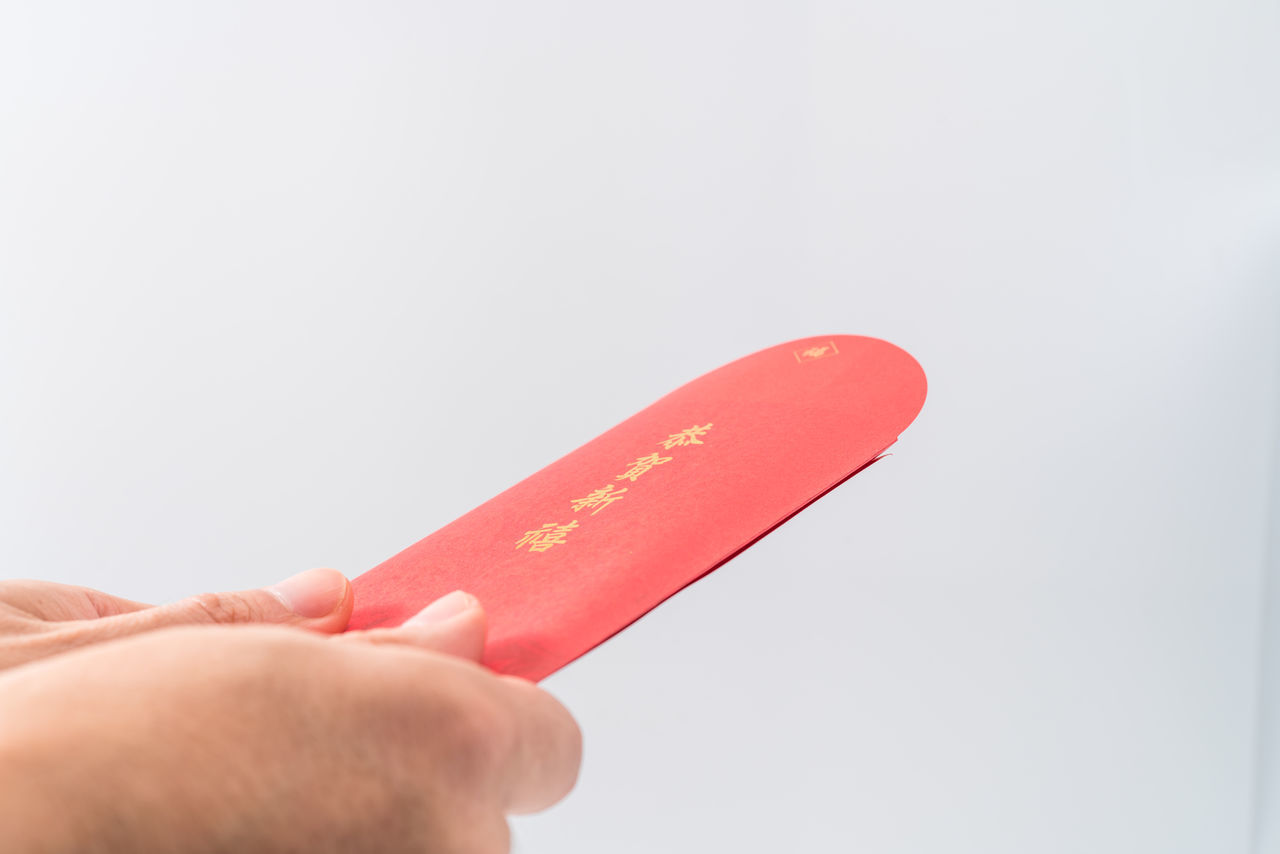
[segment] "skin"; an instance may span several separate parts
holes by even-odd
[[[507,814],[542,810],[567,794],[576,780],[581,754],[580,730],[560,703],[529,681],[494,674],[478,663],[484,645],[485,616],[478,602],[465,593],[451,593],[399,628],[339,634],[351,611],[351,586],[333,571],[315,571],[289,595],[274,589],[202,596],[155,608],[79,588],[35,582],[0,583],[0,689],[0,820],[7,852],[226,851],[499,853],[510,851]]]

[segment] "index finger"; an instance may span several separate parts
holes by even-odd
[[[527,813],[542,810],[559,801],[571,791],[577,780],[582,756],[582,737],[580,728],[568,710],[553,696],[533,683],[517,677],[504,675],[493,677],[495,693],[510,715],[514,733],[505,771],[505,810],[510,813]]]
[[[408,679],[400,673],[391,683],[411,689],[414,704],[425,700],[428,705],[446,696],[461,727],[452,737],[472,771],[478,771],[487,794],[505,814],[541,811],[564,797],[576,783],[582,752],[581,731],[568,710],[555,698],[531,682],[517,677],[495,674],[477,662],[439,653],[440,647],[428,636],[416,631],[392,630],[379,636],[377,645],[364,642],[350,644],[350,648],[380,649],[379,660],[392,668],[406,665],[418,674]]]

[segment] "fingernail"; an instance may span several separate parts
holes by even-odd
[[[478,600],[473,596],[460,590],[450,593],[434,601],[419,612],[405,621],[405,625],[422,625],[439,623],[461,614],[478,606]]]
[[[343,574],[333,569],[322,568],[307,570],[265,589],[280,600],[290,611],[304,618],[316,618],[325,616],[337,609],[344,599],[348,584],[347,580]]]

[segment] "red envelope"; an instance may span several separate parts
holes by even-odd
[[[487,610],[490,628],[484,663],[494,670],[536,680],[547,676],[615,634],[685,586],[722,565],[804,507],[875,460],[897,439],[923,406],[927,383],[920,365],[902,349],[879,339],[856,336],[826,336],[797,340],[756,352],[697,378],[356,579],[352,629],[397,625],[438,597],[460,588],[477,596]]]

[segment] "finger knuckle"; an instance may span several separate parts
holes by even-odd
[[[243,597],[229,594],[213,593],[202,593],[190,598],[191,608],[210,623],[241,623],[253,621],[255,616],[254,609]]]

